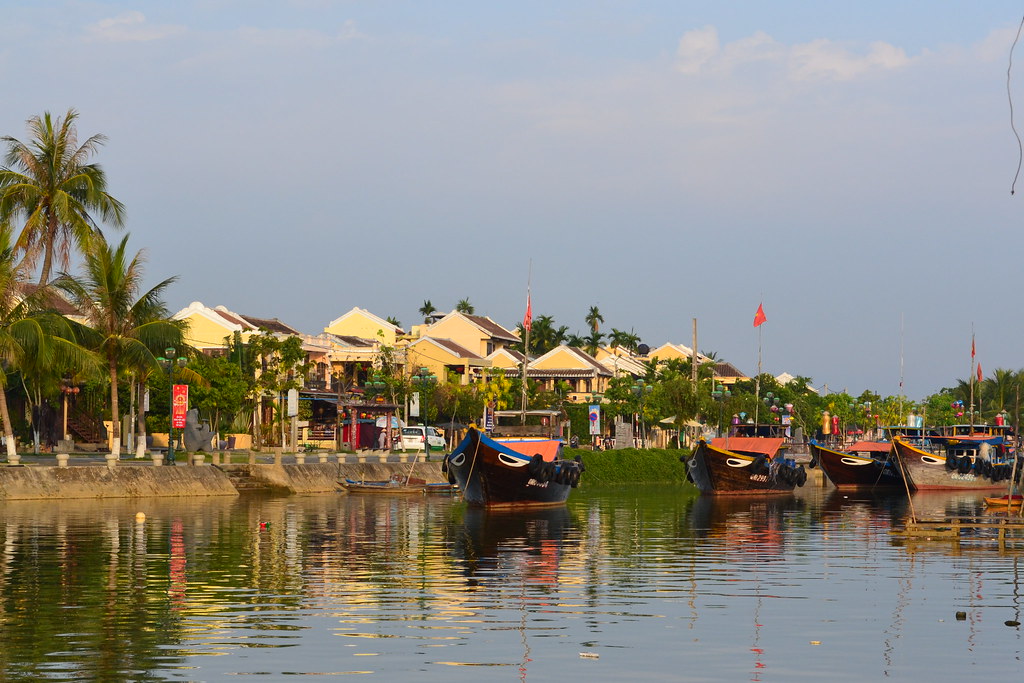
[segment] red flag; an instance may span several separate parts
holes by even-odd
[[[763,304],[759,304],[758,308],[753,321],[753,326],[757,327],[766,322],[767,318],[763,310]]]
[[[973,336],[972,335],[972,339],[971,358],[973,359],[975,356],[975,341]]]
[[[983,380],[983,376],[982,367],[980,363],[978,363],[977,370],[977,378],[978,382],[982,382]]]
[[[528,333],[531,329],[532,325],[532,315],[531,300],[529,292],[528,297],[526,310],[525,315],[523,321],[523,326]]]

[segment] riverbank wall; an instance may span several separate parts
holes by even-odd
[[[121,465],[109,469],[104,466],[77,466],[64,468],[42,465],[0,467],[0,500],[38,500],[175,497],[237,496],[240,492],[261,492],[299,495],[345,491],[339,483],[347,478],[355,480],[387,480],[393,475],[418,477],[432,483],[446,481],[438,462],[417,463],[413,469],[406,463],[379,463],[251,464],[180,466]]]

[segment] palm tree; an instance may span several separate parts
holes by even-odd
[[[612,328],[611,334],[607,336],[611,347],[621,347],[631,352],[635,352],[640,343],[640,338],[632,330],[628,332]]]
[[[428,323],[430,319],[431,314],[437,310],[429,299],[423,302],[423,304],[418,311],[420,315],[422,315],[424,319],[424,323]]]
[[[605,321],[603,317],[599,311],[598,306],[595,305],[590,307],[589,311],[585,319],[585,321],[588,325],[593,333],[598,332],[600,323],[604,323]]]
[[[63,317],[45,312],[45,303],[49,292],[44,287],[31,292],[26,286],[27,266],[24,261],[17,263],[14,249],[11,244],[11,233],[8,226],[1,226],[0,231],[0,362],[4,366],[0,371],[0,412],[8,459],[16,454],[16,443],[6,398],[7,372],[20,369],[24,374],[38,371],[34,374],[74,365],[84,368],[90,367],[91,356],[71,340],[71,331]]]
[[[583,347],[591,356],[595,355],[600,347],[605,335],[595,330],[593,330],[590,335],[583,338],[584,343]]]
[[[474,314],[475,309],[468,298],[463,298],[456,304],[455,310],[462,313],[470,315]]]
[[[127,234],[113,249],[102,237],[93,241],[91,248],[86,252],[82,278],[77,279],[63,273],[57,283],[88,320],[86,334],[105,362],[110,379],[113,438],[112,454],[120,456],[120,418],[118,400],[118,373],[121,366],[158,373],[160,367],[154,350],[172,346],[181,349],[183,324],[170,320],[168,311],[161,297],[164,290],[178,278],[172,277],[164,280],[140,296],[144,255],[141,251],[129,260],[126,251],[128,238]]]
[[[17,216],[24,216],[24,224],[15,246],[25,254],[24,261],[33,265],[40,251],[44,254],[39,283],[46,284],[49,280],[55,255],[65,269],[69,261],[71,244],[84,251],[91,239],[101,233],[92,213],[120,228],[123,224],[124,209],[122,204],[108,193],[105,173],[99,165],[88,161],[107,138],[95,134],[79,146],[75,124],[78,113],[70,108],[63,118],[53,118],[49,112],[30,118],[27,122],[32,139],[27,144],[7,135],[1,139],[8,145],[3,167],[0,171],[0,221]]]

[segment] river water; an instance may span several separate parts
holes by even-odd
[[[792,497],[752,500],[698,498],[690,487],[578,488],[565,508],[525,513],[487,513],[444,497],[325,496],[216,499],[18,503],[0,504],[0,680],[277,681],[296,675],[430,681],[528,680],[655,681],[835,681],[894,680],[962,681],[965,677],[1020,680],[1022,649],[1021,614],[1024,543],[1002,548],[984,534],[964,541],[903,542],[888,532],[908,515],[907,499],[806,488]],[[981,498],[962,494],[915,496],[918,516],[977,513]]]

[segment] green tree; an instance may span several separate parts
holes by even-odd
[[[422,306],[420,307],[418,311],[421,316],[423,316],[424,323],[428,323],[430,320],[430,316],[437,310],[429,299],[424,301]]]
[[[27,271],[25,262],[18,263],[12,243],[10,227],[0,223],[0,365],[0,414],[8,457],[16,453],[16,441],[8,407],[6,391],[9,373],[20,371],[23,381],[35,380],[35,405],[41,403],[42,395],[57,386],[61,375],[74,367],[83,372],[96,369],[93,356],[75,342],[73,331],[65,318],[47,309],[51,293],[47,287],[33,288],[26,285]],[[32,395],[28,394],[31,407]]]
[[[590,307],[587,316],[586,314],[585,321],[593,334],[599,331],[600,324],[605,322],[605,321],[599,310],[598,306],[595,305]]]
[[[1,139],[7,144],[4,168],[0,168],[0,221],[16,217],[25,219],[15,247],[25,253],[25,263],[33,264],[40,251],[43,257],[39,284],[48,283],[55,256],[64,268],[68,266],[72,243],[82,252],[100,231],[93,214],[117,227],[123,226],[124,210],[122,204],[108,193],[105,173],[99,165],[89,161],[106,139],[101,135],[94,135],[78,146],[75,122],[79,113],[70,108],[63,118],[53,118],[49,112],[30,118],[27,123],[31,138],[27,144],[7,135]]]
[[[183,351],[183,324],[171,319],[162,297],[164,291],[177,277],[165,279],[141,295],[144,255],[141,251],[129,258],[127,251],[127,235],[113,248],[101,236],[93,240],[86,252],[80,279],[63,272],[56,282],[86,318],[87,324],[82,330],[85,345],[96,350],[101,357],[109,375],[110,387],[110,406],[113,429],[112,438],[112,454],[120,456],[121,438],[118,386],[119,371],[123,367],[158,372],[160,368],[156,350],[171,346]]]
[[[290,389],[298,389],[300,385],[299,378],[305,374],[309,369],[301,338],[293,336],[279,337],[262,329],[259,334],[249,337],[249,350],[255,362],[253,378],[258,402],[257,418],[254,426],[257,446],[263,446],[266,436],[274,440],[280,435],[280,444],[284,443],[285,418],[283,407],[284,396]],[[268,432],[264,433],[262,421],[263,403],[267,397],[273,400],[273,417]],[[279,427],[279,431],[275,432],[274,426]]]
[[[221,434],[223,423],[230,424],[234,422],[236,416],[244,410],[252,392],[253,384],[252,379],[246,377],[239,365],[226,356],[214,357],[203,354],[197,354],[189,363],[206,381],[206,386],[200,385],[190,389],[190,401],[206,415],[210,417],[211,426],[217,434]]]
[[[474,314],[475,309],[468,298],[463,298],[456,304],[455,310],[462,313],[470,315]]]
[[[632,330],[626,332],[613,327],[611,332],[608,337],[611,348],[620,347],[634,353],[640,344],[640,337]]]

